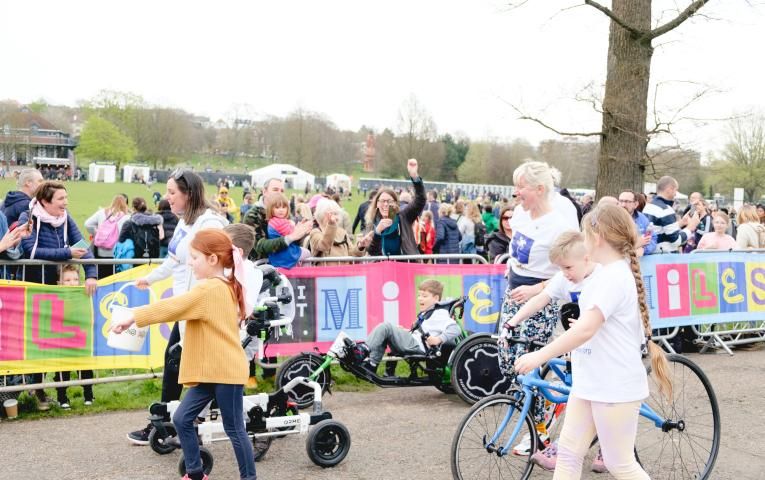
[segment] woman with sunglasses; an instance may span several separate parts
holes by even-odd
[[[498,257],[504,254],[508,253],[510,243],[512,236],[512,231],[510,224],[513,214],[513,208],[509,205],[502,208],[500,212],[498,229],[487,237],[486,241],[486,245],[489,261],[492,262]]]
[[[362,241],[362,247],[369,242],[367,249],[368,254],[372,256],[385,255],[420,255],[418,243],[413,230],[413,224],[422,212],[426,203],[426,196],[423,182],[418,173],[418,164],[416,159],[408,159],[407,167],[415,192],[414,200],[405,207],[399,211],[398,197],[394,191],[389,189],[381,189],[368,208],[366,224],[373,226],[372,230]]]
[[[191,171],[179,169],[172,173],[167,182],[166,199],[170,206],[171,211],[180,217],[168,246],[168,254],[163,263],[147,276],[137,281],[138,288],[147,288],[153,283],[172,277],[173,282],[172,293],[175,296],[188,292],[196,283],[191,269],[188,265],[189,255],[189,244],[199,230],[210,228],[223,228],[228,222],[213,209],[205,199],[204,183],[201,177]],[[161,401],[166,402],[179,399],[182,389],[178,382],[181,347],[185,322],[179,318],[172,329],[166,348]],[[152,425],[148,424],[146,428],[127,434],[129,442],[138,445],[148,445],[148,438]]]

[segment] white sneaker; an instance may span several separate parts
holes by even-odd
[[[525,434],[522,438],[520,442],[513,448],[513,454],[519,456],[528,456],[531,451],[531,438],[529,434]],[[545,434],[538,436],[541,442],[546,444],[549,440],[549,436]]]
[[[66,410],[71,408],[69,404],[69,403],[64,402],[66,403],[61,403],[60,406],[62,409]]]
[[[91,406],[93,403],[94,402],[88,400],[84,402],[84,405],[87,406]]]

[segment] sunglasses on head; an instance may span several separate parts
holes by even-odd
[[[187,170],[179,168],[178,167],[171,175],[171,177],[175,180],[180,180],[184,175],[187,171]]]

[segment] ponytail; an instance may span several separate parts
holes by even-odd
[[[233,245],[230,237],[221,230],[217,229],[202,229],[197,232],[190,243],[190,246],[206,256],[216,255],[224,269],[229,269],[231,273],[226,278],[229,283],[229,287],[238,306],[239,312],[239,319],[242,320],[246,317],[248,313],[246,309],[243,284],[245,274],[241,262],[241,256],[238,249]],[[237,255],[240,261],[236,261]]]
[[[648,354],[651,360],[651,364],[652,370],[658,382],[660,392],[666,397],[671,399],[673,390],[669,373],[669,365],[664,352],[658,345],[651,340],[652,336],[652,331],[642,276],[635,248],[633,246],[625,252],[629,257],[631,269],[635,280],[638,296],[638,303],[647,345]]]

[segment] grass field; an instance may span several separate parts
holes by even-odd
[[[143,197],[151,207],[153,191],[157,191],[164,195],[165,191],[165,184],[156,184],[149,188],[140,184],[118,182],[113,184],[85,182],[67,182],[66,185],[69,198],[68,210],[82,231],[85,220],[99,209],[108,206],[115,194],[126,193],[130,200],[137,196]],[[353,218],[361,201],[360,195],[354,192],[353,196],[344,202],[342,206]],[[15,181],[11,179],[0,180],[0,195],[4,198],[8,191],[16,189]],[[228,194],[240,205],[244,190],[240,187],[234,187]],[[208,198],[217,191],[215,185],[206,185],[206,194]],[[292,193],[303,195],[302,191],[287,191],[289,197]]]
[[[21,417],[30,419],[43,417],[76,415],[92,412],[147,408],[151,403],[159,400],[161,388],[161,379],[94,385],[94,394],[96,400],[93,406],[84,407],[81,387],[69,387],[71,410],[63,410],[55,406],[48,412],[36,412],[36,401],[32,396],[25,393],[19,398]],[[116,183],[112,184],[85,182],[66,182],[69,198],[69,211],[82,231],[85,220],[99,209],[109,205],[114,195],[124,193],[132,200],[136,196],[144,197],[150,205],[153,191],[165,192],[165,185],[155,184],[151,189],[139,184]],[[361,381],[336,366],[332,366],[332,375],[337,384],[338,390],[345,391],[371,390],[375,388],[371,384]],[[342,205],[353,218],[361,201],[359,194],[355,194]],[[0,180],[0,195],[3,199],[8,191],[16,189],[15,181],[11,179]],[[256,391],[274,391],[273,380],[261,380]],[[243,191],[241,187],[235,187],[229,193],[239,205]],[[206,185],[208,199],[215,191],[215,185]],[[119,375],[145,372],[133,370],[115,372]],[[56,399],[55,389],[47,389],[49,398]],[[294,193],[302,195],[302,191],[289,191],[288,196]],[[399,364],[399,369],[407,367]],[[52,373],[47,380],[52,381]]]

